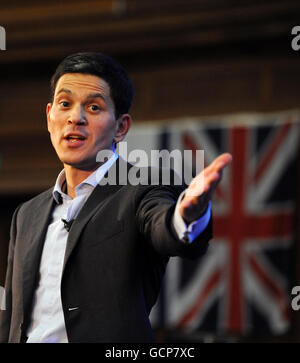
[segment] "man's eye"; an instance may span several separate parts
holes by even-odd
[[[90,105],[89,107],[93,112],[100,111],[100,107],[97,105]]]
[[[67,101],[62,101],[61,103],[60,101],[60,105],[63,107],[69,107],[70,103]]]

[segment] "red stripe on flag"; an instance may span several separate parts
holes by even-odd
[[[288,210],[284,211],[281,211],[277,213],[273,213],[268,215],[255,216],[247,215],[243,216],[243,218],[239,219],[217,216],[215,217],[214,238],[222,238],[231,239],[233,226],[238,229],[241,237],[245,236],[248,238],[262,239],[260,238],[290,237],[292,233],[294,221],[293,218],[292,210]]]
[[[244,127],[236,127],[232,133],[232,152],[233,158],[231,170],[232,187],[231,191],[232,195],[232,201],[230,218],[229,223],[231,227],[230,259],[229,263],[230,267],[229,290],[228,319],[228,331],[236,333],[242,330],[244,319],[244,310],[242,298],[241,281],[241,259],[240,257],[242,241],[241,239],[244,233],[242,225],[246,217],[244,209],[245,198],[247,182],[247,176],[246,172],[247,168],[248,152],[249,130]]]

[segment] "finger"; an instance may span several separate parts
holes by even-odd
[[[209,171],[213,170],[217,171],[223,168],[232,162],[232,155],[228,153],[224,153],[220,155],[211,163],[211,164],[204,169],[205,170]]]
[[[190,185],[187,191],[186,195],[187,197],[192,199],[197,198],[207,191],[211,188],[212,183],[219,180],[221,176],[221,173],[215,172],[211,172],[204,176],[204,179],[195,179],[193,185]],[[196,181],[200,180],[199,181],[199,182]]]
[[[204,182],[204,192],[207,192],[211,187],[213,183],[217,181],[221,178],[221,174],[218,172],[214,172],[210,174],[209,177],[206,178]]]
[[[212,168],[214,169],[207,170],[209,171],[205,170],[204,177],[204,181],[207,180],[208,180],[214,175],[217,173],[217,174],[221,174],[223,169],[222,168],[220,169]]]
[[[217,168],[223,168],[229,164],[231,163],[232,159],[232,155],[229,153],[222,153],[216,160],[216,164]]]
[[[210,189],[212,182],[217,181],[218,183],[221,178],[223,168],[231,162],[232,158],[231,154],[225,153],[219,156],[207,167],[192,180],[186,193],[190,196],[199,196],[203,193],[208,191]]]

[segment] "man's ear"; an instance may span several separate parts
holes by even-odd
[[[46,107],[47,124],[48,131],[50,132],[49,128],[50,126],[51,119],[50,118],[50,112],[52,107],[52,103],[48,103]]]
[[[117,120],[117,127],[114,139],[115,144],[116,143],[118,143],[124,139],[130,128],[132,123],[132,119],[130,115],[128,114],[122,114]]]

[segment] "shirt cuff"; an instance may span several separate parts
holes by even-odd
[[[192,222],[187,226],[185,222],[181,216],[179,212],[179,205],[186,191],[182,192],[177,201],[172,221],[173,225],[178,237],[182,242],[187,243],[191,243],[204,231],[208,224],[211,216],[211,201],[209,201],[208,207],[204,215],[197,220]]]

